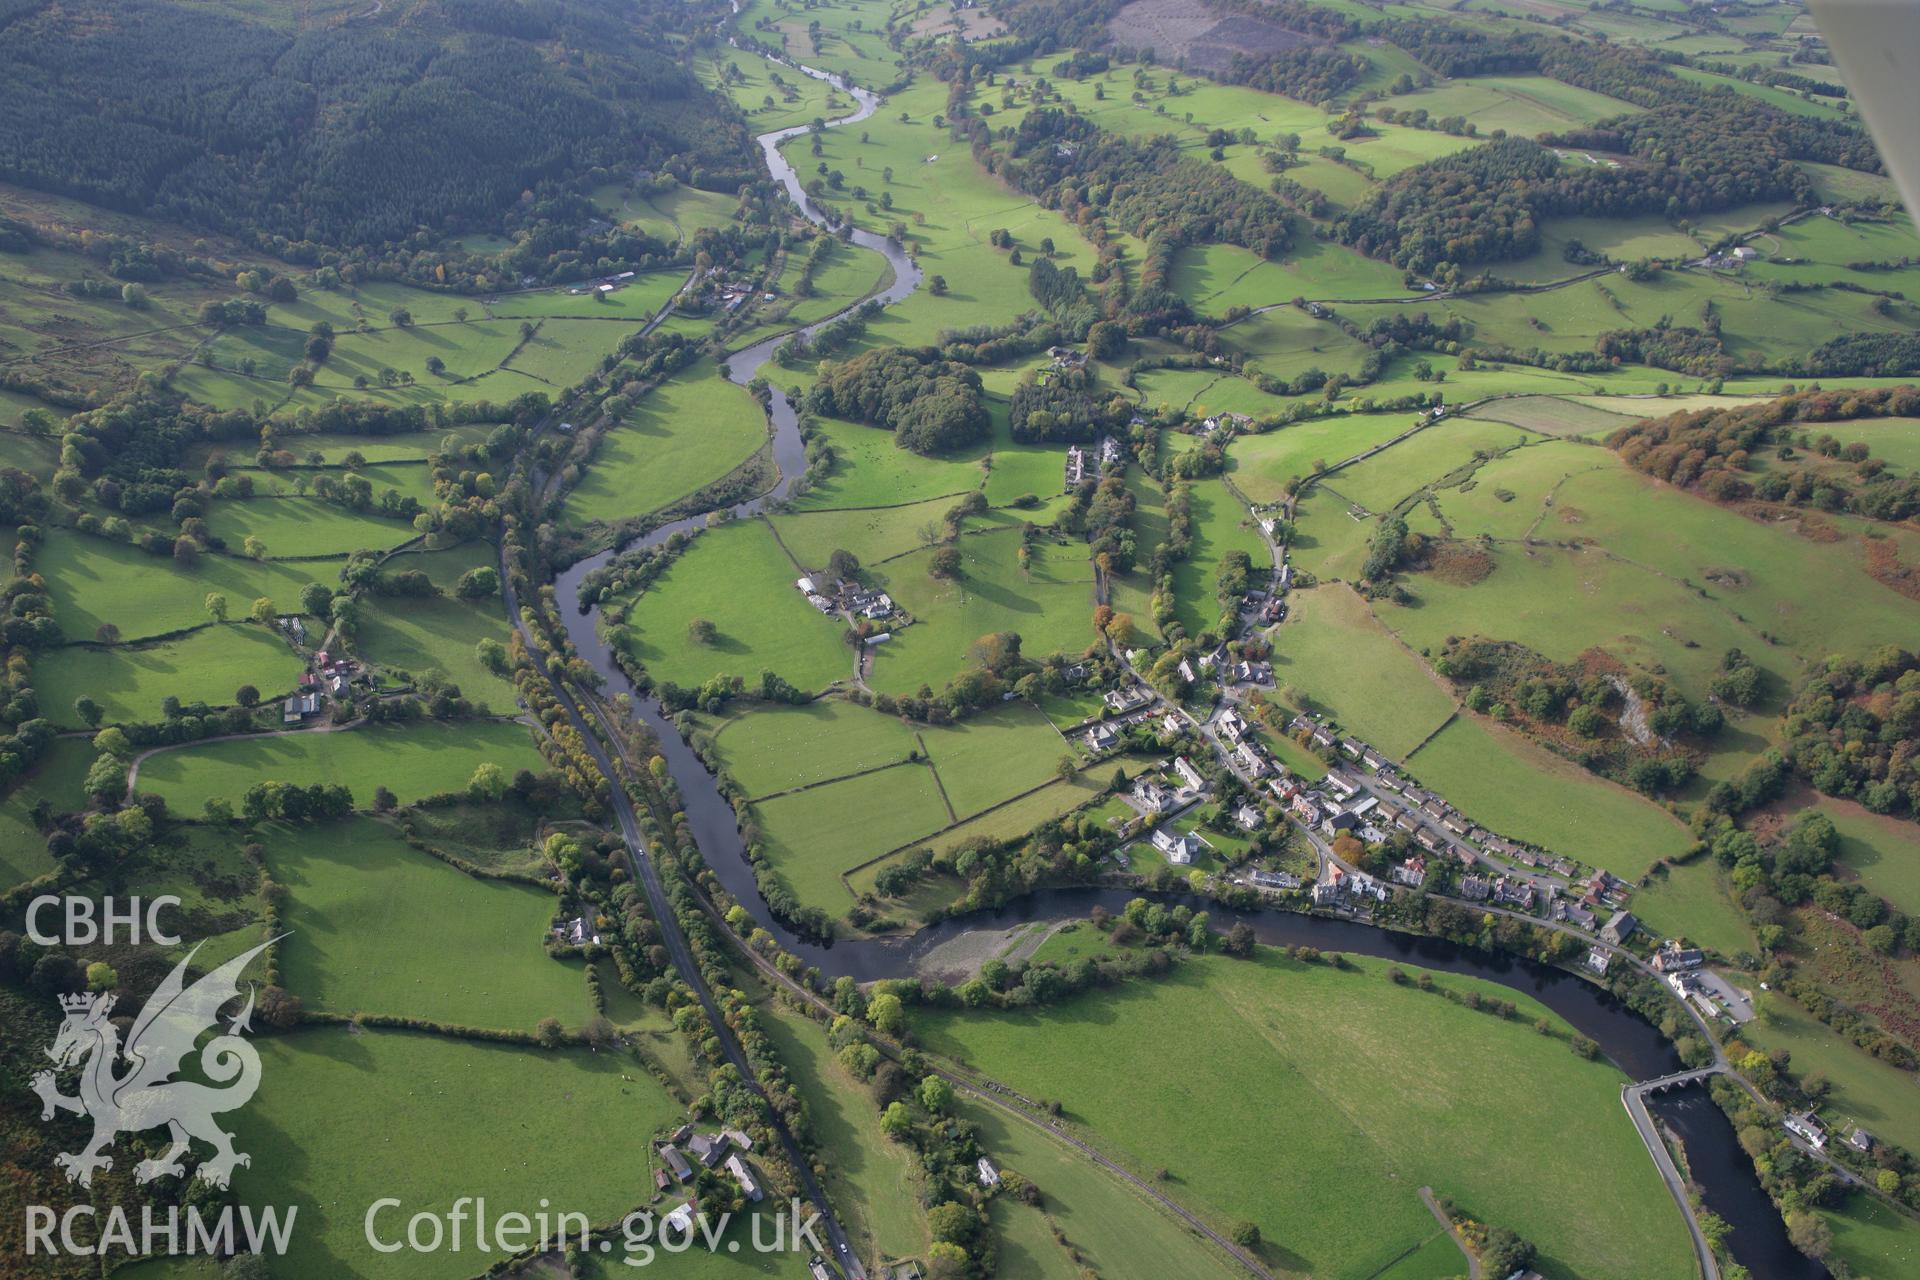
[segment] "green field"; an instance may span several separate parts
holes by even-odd
[[[100,625],[117,625],[124,641],[165,634],[208,623],[204,597],[215,592],[226,595],[233,616],[244,616],[257,598],[270,597],[282,612],[296,612],[301,590],[311,582],[334,585],[335,566],[251,561],[232,556],[203,555],[189,571],[173,561],[106,539],[55,532],[35,555],[35,570],[45,576],[63,632],[72,639],[93,639]]]
[[[853,904],[840,875],[860,863],[913,843],[953,821],[931,770],[917,763],[904,765],[800,791],[754,806],[764,834],[764,847],[779,876],[804,905],[818,907],[836,918]]]
[[[1394,759],[1400,759],[1446,720],[1455,705],[1449,693],[1381,626],[1358,596],[1342,586],[1324,586],[1295,595],[1292,615],[1277,634],[1275,646],[1275,680],[1282,690],[1296,689],[1316,705],[1334,709],[1344,725]]]
[[[801,509],[860,509],[896,506],[957,495],[980,488],[988,449],[980,448],[938,458],[927,458],[897,446],[890,432],[832,419],[816,419],[815,428],[832,447],[836,462],[825,477],[796,502]]]
[[[932,552],[920,551],[891,562],[872,575],[917,621],[876,648],[871,679],[875,688],[898,694],[911,693],[923,684],[938,688],[959,670],[974,642],[984,635],[1011,631],[1023,636],[1023,654],[1036,659],[1055,652],[1080,653],[1092,640],[1092,571],[1082,544],[1042,539],[1032,544],[1032,566],[1023,572],[1017,560],[1023,537],[1014,528],[964,534],[957,543],[964,560],[960,579],[948,582],[933,579],[926,570]]]
[[[1507,424],[1481,423],[1466,418],[1442,421],[1377,455],[1328,477],[1323,483],[1341,497],[1376,512],[1388,512],[1422,488],[1475,461],[1479,455],[1509,448],[1530,439]]]
[[[959,1113],[979,1127],[983,1147],[1001,1168],[1019,1173],[1040,1188],[1043,1203],[1031,1209],[1004,1195],[993,1203],[993,1223],[999,1235],[999,1269],[996,1274],[1014,1280],[1076,1280],[1084,1274],[1074,1257],[1081,1254],[1098,1268],[1097,1274],[1122,1280],[1159,1280],[1167,1276],[1196,1280],[1226,1280],[1246,1273],[1162,1209],[1070,1149],[993,1108],[969,1100]],[[1066,1235],[1065,1245],[1052,1234],[1055,1227]]]
[[[1057,762],[1069,749],[1045,717],[1026,703],[1008,703],[947,726],[912,726],[845,701],[821,700],[804,707],[756,710],[720,726],[712,741],[721,762],[750,795],[766,797],[754,806],[770,853],[783,878],[803,901],[840,915],[850,903],[840,876],[855,866],[937,835],[936,845],[984,834],[1010,838],[1093,797],[1097,784],[1076,779],[1071,785],[1052,781]],[[911,752],[921,752],[926,763],[905,763]],[[855,878],[859,888],[871,888],[869,875]],[[996,808],[1036,787],[1036,794]]]
[[[1031,1012],[995,1015],[922,1014],[916,1028],[929,1049],[956,1056],[1033,1097],[1061,1099],[1068,1120],[1090,1131],[1103,1150],[1144,1171],[1167,1168],[1171,1193],[1223,1225],[1246,1218],[1260,1225],[1265,1263],[1283,1274],[1365,1278],[1433,1235],[1435,1224],[1415,1192],[1427,1184],[1478,1217],[1511,1226],[1553,1258],[1579,1259],[1579,1274],[1599,1278],[1686,1274],[1690,1250],[1680,1217],[1618,1106],[1619,1073],[1606,1063],[1581,1061],[1559,1037],[1540,1037],[1529,1024],[1545,1012],[1521,995],[1520,1017],[1510,1023],[1385,979],[1386,962],[1362,959],[1346,972],[1295,962],[1263,949],[1256,964],[1215,957],[1180,966],[1171,977]],[[1087,1071],[1117,1044],[1139,1046],[1121,1071]],[[1436,974],[1440,987],[1514,998],[1512,990]],[[1610,1212],[1599,1219],[1587,1207],[1603,1200]],[[1525,1078],[1524,1090],[1492,1082]]]
[[[263,1084],[251,1105],[235,1115],[237,1149],[254,1153],[253,1167],[239,1171],[234,1186],[243,1203],[299,1205],[294,1249],[275,1263],[275,1274],[293,1280],[336,1276],[454,1278],[470,1276],[500,1256],[477,1252],[469,1229],[465,1251],[376,1253],[368,1244],[364,1219],[376,1200],[392,1196],[403,1203],[376,1219],[381,1240],[403,1242],[407,1219],[417,1211],[444,1213],[462,1196],[486,1197],[490,1214],[539,1212],[540,1201],[607,1222],[644,1203],[652,1191],[646,1135],[678,1123],[685,1114],[631,1058],[617,1053],[547,1052],[395,1031],[322,1028],[259,1040]],[[580,1158],[579,1135],[610,1124],[631,1138],[587,1161]]]
[[[1284,487],[1290,479],[1312,475],[1318,462],[1337,463],[1394,438],[1413,426],[1413,414],[1401,413],[1342,414],[1288,425],[1267,433],[1236,439],[1229,452],[1229,470],[1237,486],[1255,503],[1278,503],[1285,495]]]
[[[1191,637],[1213,628],[1221,613],[1216,584],[1219,565],[1226,555],[1237,550],[1247,553],[1256,574],[1271,569],[1272,561],[1266,541],[1244,506],[1218,481],[1209,480],[1192,483],[1189,500],[1192,532],[1189,555],[1173,567],[1176,615]]]
[[[0,874],[1,888],[10,888],[53,870],[56,864],[46,848],[46,837],[34,824],[30,815],[36,804],[44,799],[56,813],[77,811],[86,805],[83,782],[96,754],[84,739],[63,739],[56,741],[51,752],[30,775],[15,784],[0,802]]]
[[[208,799],[221,798],[237,804],[251,784],[268,780],[305,785],[320,783],[347,785],[359,807],[370,807],[376,787],[386,785],[402,803],[464,788],[480,763],[496,762],[509,777],[522,768],[540,771],[546,768],[524,725],[504,721],[430,722],[406,727],[375,726],[334,732],[302,732],[187,745],[155,753],[141,764],[137,788],[164,797],[175,811],[197,814]]]
[[[1234,306],[1258,307],[1288,302],[1299,296],[1315,301],[1354,298],[1401,297],[1409,293],[1398,270],[1333,242],[1307,238],[1281,259],[1263,259],[1249,250],[1234,245],[1210,244],[1184,248],[1176,256],[1170,286],[1202,312],[1218,316]]]
[[[1685,826],[1634,792],[1595,776],[1535,746],[1518,735],[1488,727],[1464,713],[1406,761],[1409,771],[1486,827],[1630,878],[1638,877],[1655,859],[1682,854],[1692,841]]]
[[[951,497],[942,497],[908,505],[810,511],[770,518],[788,552],[802,565],[817,572],[826,569],[835,550],[848,550],[864,565],[877,565],[915,550],[944,535],[944,516],[955,504]]]
[[[539,946],[558,901],[551,894],[521,885],[475,879],[407,845],[391,827],[362,816],[345,827],[292,828],[276,825],[264,832],[268,867],[290,895],[281,919],[291,936],[279,951],[284,984],[313,1007],[333,1012],[401,1015],[457,1025],[529,1030],[546,1015],[577,1027],[591,1012],[580,966],[547,960]]]
[[[1684,938],[1730,957],[1756,949],[1751,927],[1734,897],[1726,872],[1708,857],[1668,868],[1632,897],[1633,912],[1663,937]]]
[[[617,633],[626,653],[640,660],[655,679],[693,687],[720,673],[756,680],[762,670],[773,670],[800,689],[817,690],[852,674],[853,652],[843,641],[844,623],[818,613],[794,586],[798,573],[764,521],[748,520],[708,530],[632,604],[626,629]],[[692,644],[688,637],[688,623],[699,617],[714,622],[718,635],[711,645]]]
[[[828,1193],[863,1258],[912,1256],[921,1253],[926,1243],[925,1218],[916,1193],[923,1181],[907,1148],[886,1138],[880,1128],[880,1109],[869,1089],[854,1080],[832,1055],[823,1027],[776,999],[763,999],[758,1005],[762,1027],[798,1082],[810,1125],[825,1165]]]
[[[266,546],[265,555],[276,558],[342,555],[360,549],[385,550],[418,536],[409,521],[360,514],[335,503],[305,497],[263,497],[214,503],[207,522],[214,535],[224,540],[231,551],[238,554],[249,536],[256,537]]]
[[[44,715],[65,727],[84,727],[73,706],[79,696],[90,696],[102,709],[105,724],[162,720],[161,701],[171,695],[184,704],[231,705],[240,686],[252,683],[266,700],[292,691],[305,664],[275,630],[248,622],[203,628],[174,641],[148,647],[65,647],[44,655],[35,663],[35,680]]]
[[[506,643],[511,629],[488,600],[478,605],[450,597],[436,598],[378,601],[366,614],[356,645],[362,656],[393,674],[403,672],[417,681],[436,676],[451,680],[467,698],[501,712],[510,708],[515,695],[511,681],[488,670],[476,656],[476,645],[484,638]]]
[[[1911,1150],[1920,1145],[1920,1108],[1914,1107],[1915,1083],[1911,1074],[1867,1054],[1819,1022],[1797,1004],[1780,993],[1755,991],[1756,1018],[1741,1029],[1741,1038],[1765,1051],[1784,1049],[1791,1054],[1791,1068],[1796,1075],[1822,1074],[1832,1085],[1825,1114],[1864,1127],[1877,1136]]]
[[[703,362],[685,370],[641,399],[620,423],[608,431],[578,485],[569,492],[564,510],[572,522],[615,521],[648,513],[686,496],[732,471],[765,443],[767,421],[760,407],[746,391],[722,380],[713,364]]]
[[[716,728],[711,738],[721,766],[752,796],[763,796],[905,760],[917,748],[913,728],[901,720],[838,698],[823,698],[802,706],[757,709],[727,721]]]

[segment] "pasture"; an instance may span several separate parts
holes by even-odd
[[[403,803],[463,789],[480,763],[497,763],[509,778],[522,767],[539,773],[546,767],[525,726],[509,721],[448,721],[404,726],[371,726],[331,732],[306,731],[182,745],[150,755],[140,766],[138,790],[163,796],[177,812],[198,813],[209,799],[224,799],[237,805],[251,784],[268,780],[305,785],[340,784],[350,788],[359,807],[371,806],[375,790],[385,784]]]
[[[799,1088],[811,1128],[825,1163],[828,1193],[863,1258],[915,1256],[925,1248],[927,1235],[924,1214],[916,1194],[923,1180],[908,1148],[886,1138],[880,1128],[880,1110],[868,1086],[853,1079],[834,1057],[821,1026],[778,999],[764,997],[756,1002],[761,1024]]]
[[[618,424],[608,430],[578,483],[565,497],[565,517],[569,522],[616,521],[649,513],[687,496],[731,472],[765,444],[767,427],[764,413],[748,392],[722,379],[714,365],[704,361],[684,370],[643,397]]]
[[[223,540],[232,552],[238,554],[248,537],[256,537],[265,545],[267,557],[295,558],[343,555],[358,550],[386,550],[418,536],[409,521],[358,513],[342,505],[314,498],[293,496],[214,501],[208,516],[208,525],[214,536]]]
[[[1529,395],[1496,401],[1476,407],[1469,416],[1476,419],[1507,423],[1524,429],[1558,437],[1584,435],[1603,440],[1611,432],[1632,423],[1641,415],[1632,401],[1616,402],[1617,407],[1611,408],[1598,403],[1582,403],[1559,397]],[[1657,409],[1657,403],[1647,408]]]
[[[1478,422],[1468,419],[1444,419],[1381,453],[1326,478],[1323,484],[1342,497],[1381,514],[1392,510],[1416,493],[1482,458],[1533,439],[1507,424]]]
[[[853,902],[840,876],[855,865],[911,844],[953,822],[932,770],[922,764],[905,764],[856,777],[833,782],[759,803],[755,807],[763,833],[763,847],[781,879],[803,905],[818,907],[834,918],[845,914]]]
[[[13,887],[53,870],[56,864],[47,850],[45,837],[30,817],[37,802],[46,801],[55,813],[78,811],[88,803],[83,790],[85,775],[97,756],[85,739],[59,739],[37,768],[0,798],[0,883],[0,889]]]
[[[974,642],[986,634],[1017,631],[1023,638],[1023,654],[1035,659],[1057,652],[1078,654],[1092,641],[1093,575],[1082,544],[1041,539],[1032,544],[1031,566],[1023,570],[1017,561],[1023,538],[1016,528],[965,534],[956,543],[962,555],[961,577],[951,581],[936,580],[927,573],[931,551],[918,551],[891,562],[872,575],[917,621],[875,648],[871,678],[874,688],[898,694],[911,693],[923,684],[940,687],[961,669]]]
[[[1293,251],[1278,259],[1265,259],[1237,245],[1209,244],[1185,247],[1176,253],[1169,287],[1205,314],[1222,315],[1233,306],[1259,307],[1288,302],[1298,296],[1316,301],[1400,297],[1409,293],[1399,270],[1334,242],[1303,237]]]
[[[817,437],[825,440],[834,453],[834,462],[827,475],[794,502],[800,511],[889,507],[958,495],[981,488],[990,450],[984,446],[938,458],[928,458],[898,446],[890,431],[830,418],[815,418]]]
[[[1497,129],[1522,136],[1561,131],[1615,116],[1639,113],[1634,104],[1543,76],[1506,76],[1488,75],[1455,80],[1391,99],[1391,105],[1402,112],[1424,108],[1434,117],[1465,116],[1484,136]]]
[[[814,572],[825,570],[835,550],[845,550],[855,555],[862,565],[878,565],[939,540],[945,531],[944,516],[955,505],[953,497],[942,497],[907,505],[809,511],[769,518],[790,556]]]
[[[1340,414],[1286,425],[1265,433],[1237,438],[1229,449],[1228,474],[1251,501],[1262,504],[1282,501],[1288,481],[1311,475],[1324,464],[1332,465],[1389,441],[1413,426],[1413,415],[1406,412]]]
[[[542,1017],[553,1016],[574,1027],[592,1013],[581,966],[548,959],[540,944],[558,904],[554,895],[524,885],[477,879],[407,845],[393,827],[359,816],[345,826],[291,827],[275,823],[262,832],[271,874],[289,892],[282,925],[291,935],[280,947],[282,983],[312,1007],[332,1012],[399,1015],[447,1024],[531,1031]]]
[[[1279,1273],[1364,1278],[1432,1235],[1434,1222],[1414,1192],[1427,1184],[1483,1218],[1509,1225],[1554,1258],[1578,1258],[1583,1276],[1631,1278],[1685,1273],[1690,1249],[1681,1221],[1618,1103],[1619,1073],[1607,1063],[1584,1061],[1530,1025],[1547,1011],[1512,990],[1441,974],[1438,986],[1514,1000],[1520,1016],[1506,1021],[1386,978],[1387,962],[1359,958],[1348,971],[1304,964],[1262,947],[1253,963],[1211,957],[1180,965],[1170,976],[1034,1011],[981,1016],[916,1011],[915,1028],[928,1049],[963,1060],[1029,1095],[1062,1100],[1067,1118],[1137,1170],[1169,1169],[1181,1198],[1222,1223],[1247,1219],[1261,1227],[1263,1260]],[[1131,1054],[1125,1071],[1088,1072],[1085,1068],[1116,1045],[1206,1045],[1204,1072],[1182,1054]],[[1271,1171],[1312,1169],[1275,1196]],[[1483,1087],[1483,1082],[1518,1077],[1529,1081],[1525,1090]],[[1597,1199],[1611,1206],[1603,1219],[1587,1211]],[[1445,1074],[1430,1069],[1436,1054],[1451,1065]]]
[[[1212,629],[1222,613],[1216,584],[1219,566],[1226,555],[1237,550],[1247,554],[1256,575],[1272,569],[1271,551],[1244,505],[1216,479],[1191,483],[1189,501],[1192,529],[1189,554],[1174,565],[1172,574],[1177,616],[1190,637]]]
[[[794,587],[798,572],[765,522],[754,518],[706,530],[629,608],[626,623],[612,635],[629,656],[640,660],[654,679],[694,688],[716,674],[731,674],[754,680],[762,670],[773,670],[800,689],[819,690],[852,674],[853,651],[844,641],[845,623],[818,613]],[[710,644],[692,643],[687,629],[694,618],[713,622],[717,634]]]
[[[1684,938],[1730,957],[1755,948],[1752,930],[1734,896],[1727,873],[1710,858],[1700,858],[1684,864],[1672,865],[1656,872],[1648,884],[1633,895],[1632,910],[1663,937]]]
[[[552,1052],[396,1031],[327,1027],[261,1039],[262,1084],[252,1103],[234,1116],[237,1149],[257,1154],[253,1166],[236,1174],[236,1192],[249,1204],[299,1205],[299,1247],[275,1263],[275,1274],[291,1280],[319,1280],[342,1275],[413,1280],[460,1280],[501,1257],[479,1254],[469,1233],[464,1251],[376,1253],[367,1242],[365,1218],[375,1199],[396,1196],[405,1207],[377,1220],[381,1239],[404,1241],[407,1216],[426,1208],[443,1214],[459,1196],[486,1197],[490,1215],[539,1212],[541,1199],[601,1222],[615,1219],[645,1199],[651,1178],[645,1136],[681,1122],[685,1113],[648,1074],[626,1055],[575,1050]],[[578,1135],[611,1123],[635,1137],[590,1160],[579,1158]]]
[[[1406,769],[1484,826],[1634,880],[1656,859],[1681,855],[1692,842],[1686,827],[1654,803],[1554,755],[1516,733],[1493,728],[1464,712],[1405,761]]]
[[[992,1222],[998,1238],[999,1276],[1014,1280],[1077,1280],[1083,1273],[1074,1257],[1084,1257],[1102,1276],[1122,1280],[1157,1280],[1176,1276],[1186,1280],[1228,1280],[1246,1273],[1152,1202],[1067,1147],[983,1104],[963,1101],[958,1113],[979,1128],[981,1145],[999,1167],[1021,1174],[1043,1190],[1043,1205],[1030,1208],[1005,1195],[992,1202]],[[1065,1246],[1051,1232],[1056,1227],[1067,1235]]]
[[[1315,706],[1335,710],[1343,724],[1393,759],[1400,759],[1444,722],[1455,706],[1451,694],[1373,616],[1363,600],[1344,586],[1328,585],[1294,595],[1292,613],[1275,637],[1275,677],[1284,694],[1294,692]]]
[[[300,591],[312,581],[334,585],[334,565],[285,564],[212,554],[201,556],[191,569],[124,544],[86,535],[53,532],[35,556],[35,569],[45,577],[63,632],[72,639],[92,639],[103,624],[117,627],[125,640],[168,634],[209,622],[204,601],[208,593],[224,593],[235,616],[244,615],[258,597],[272,598],[281,612],[297,612]]]
[[[752,797],[760,797],[904,761],[917,747],[914,728],[903,720],[840,698],[822,698],[801,706],[759,707],[719,723],[709,734],[721,765]]]
[[[102,708],[104,724],[161,720],[161,701],[171,695],[186,704],[230,705],[241,685],[253,684],[265,700],[292,691],[305,664],[276,631],[249,622],[207,627],[168,642],[150,646],[65,647],[40,655],[33,668],[42,714],[65,727],[85,727],[73,707],[78,696],[89,696]]]
[[[370,601],[355,645],[361,656],[393,673],[404,672],[418,682],[429,677],[442,677],[457,685],[468,698],[502,711],[512,707],[515,695],[511,680],[487,669],[475,654],[478,641],[490,638],[506,645],[511,631],[495,598],[471,602],[448,596],[424,598],[376,597]],[[408,557],[394,563],[401,568],[414,568]]]

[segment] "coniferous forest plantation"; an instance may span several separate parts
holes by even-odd
[[[0,659],[0,1275],[72,1280],[607,1280],[629,1274],[865,1280],[1883,1280],[1920,1275],[1920,237],[1811,9],[1778,0],[0,0]]]

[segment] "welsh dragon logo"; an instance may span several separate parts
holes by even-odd
[[[256,1092],[262,1070],[258,1053],[241,1035],[248,1030],[255,1000],[250,986],[244,1007],[229,1020],[226,1033],[215,1036],[198,1049],[198,1072],[212,1084],[172,1080],[204,1031],[216,1026],[221,1007],[239,994],[239,975],[270,943],[264,943],[219,966],[188,987],[183,980],[197,947],[178,963],[145,1004],[121,1047],[118,1030],[109,1019],[115,1001],[112,995],[62,995],[60,1002],[66,1017],[47,1055],[61,1071],[81,1063],[77,1097],[60,1094],[54,1070],[37,1072],[31,1083],[43,1102],[43,1121],[64,1110],[92,1118],[93,1136],[81,1151],[55,1157],[69,1180],[87,1188],[96,1169],[111,1169],[112,1157],[106,1153],[118,1135],[167,1126],[173,1145],[159,1158],[140,1161],[134,1173],[138,1183],[185,1173],[180,1159],[195,1138],[214,1147],[216,1153],[198,1167],[199,1178],[225,1188],[236,1165],[250,1165],[250,1156],[233,1149],[231,1136],[216,1124],[214,1114],[243,1106]],[[116,1076],[115,1067],[124,1059],[126,1069]]]

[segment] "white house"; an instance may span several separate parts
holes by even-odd
[[[1176,835],[1163,829],[1156,829],[1151,836],[1152,845],[1163,854],[1169,863],[1176,865],[1190,865],[1198,854],[1207,847],[1204,841],[1192,834]]]
[[[1174,763],[1175,770],[1187,787],[1193,790],[1204,790],[1206,785],[1205,779],[1191,762],[1185,756],[1177,757]]]

